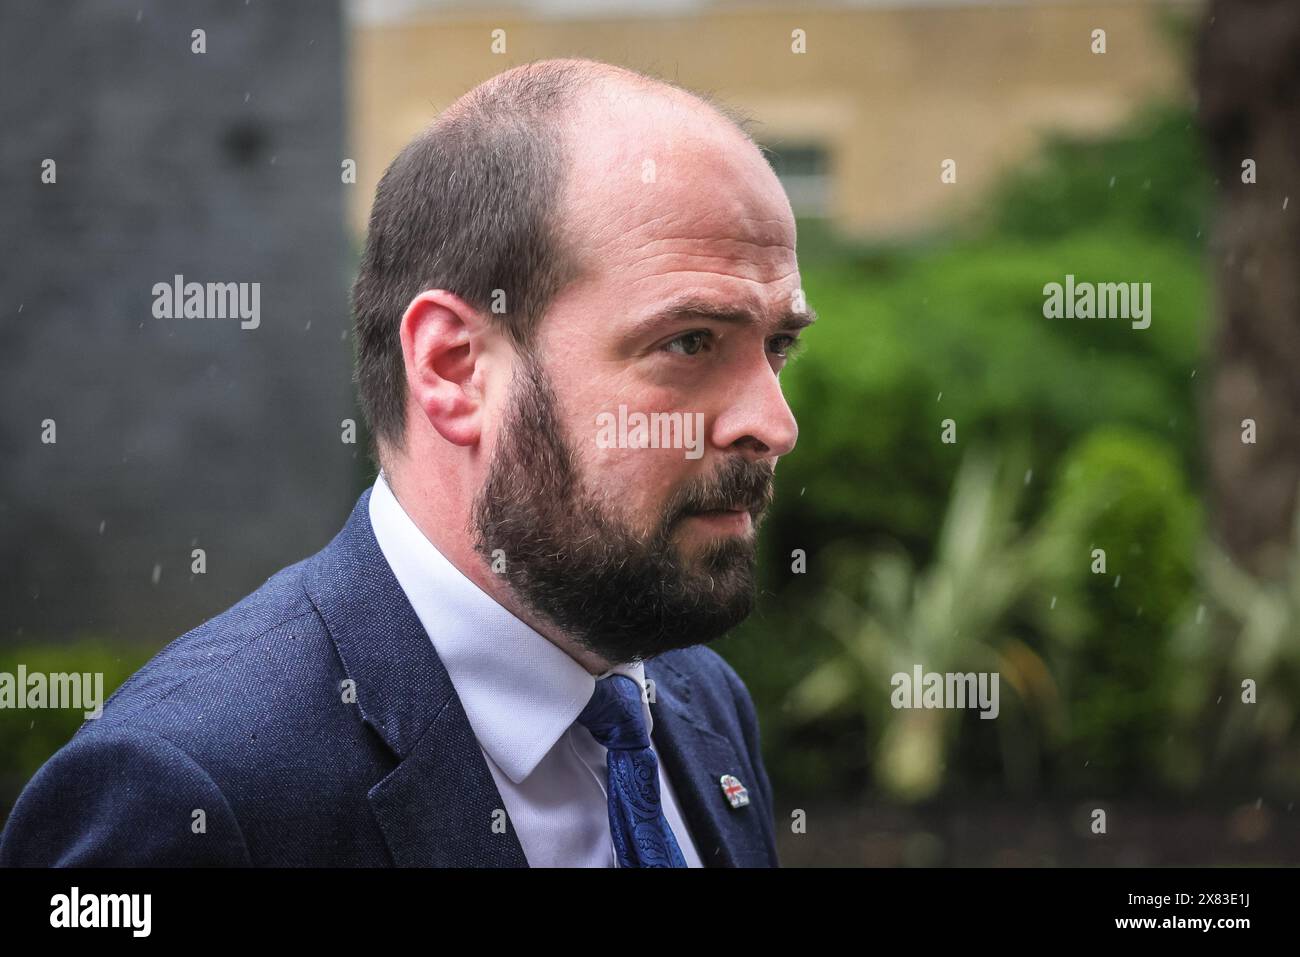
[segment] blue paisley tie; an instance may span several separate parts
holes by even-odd
[[[633,678],[622,674],[613,674],[598,680],[591,700],[577,719],[607,751],[607,803],[612,838],[619,867],[687,867],[685,860],[662,810],[657,759],[651,747],[642,711],[642,691]]]

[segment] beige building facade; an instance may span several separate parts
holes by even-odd
[[[750,133],[772,152],[798,215],[823,216],[845,234],[866,238],[917,233],[959,216],[1004,169],[1031,159],[1042,134],[1053,129],[1087,133],[1108,131],[1151,98],[1190,98],[1189,70],[1172,37],[1177,21],[1194,21],[1202,7],[1196,0],[1048,0],[996,3],[939,0],[796,5],[692,2],[472,4],[362,0],[352,7],[350,66],[350,142],[358,179],[350,207],[351,223],[361,235],[377,179],[406,141],[467,89],[496,73],[536,58],[586,56],[649,72],[717,96],[757,120]]]

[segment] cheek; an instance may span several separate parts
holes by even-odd
[[[582,464],[587,483],[622,515],[649,521],[660,515],[667,500],[690,473],[690,466],[679,449],[630,448],[600,448],[588,433]]]
[[[649,442],[651,413],[683,411],[680,395],[673,390],[648,386],[642,381],[634,381],[631,370],[624,370],[617,376],[591,375],[565,402],[564,422],[588,488],[607,502],[618,513],[639,524],[656,520],[670,496],[693,474],[699,471],[698,448],[689,458],[685,447],[664,448],[638,447],[637,442]],[[682,446],[680,430],[673,430],[673,441]],[[692,447],[699,445],[690,432]]]

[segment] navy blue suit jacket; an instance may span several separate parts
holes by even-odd
[[[25,787],[0,838],[0,865],[179,866],[528,866],[513,827],[492,828],[493,811],[505,807],[445,668],[378,546],[369,519],[367,490],[340,533],[321,552],[278,573],[243,601],[168,645],[110,697],[101,718],[87,721]],[[676,792],[702,861],[707,866],[777,866],[773,798],[761,755],[753,703],[738,675],[713,651],[698,645],[646,661],[646,677],[655,680],[653,743]],[[719,783],[729,773],[748,789],[749,806],[732,808]],[[355,704],[344,700],[347,680],[355,682]]]

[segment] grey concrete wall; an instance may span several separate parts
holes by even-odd
[[[157,642],[173,637],[228,606],[279,568],[319,549],[343,523],[357,489],[365,452],[340,441],[340,420],[355,416],[346,292],[351,262],[344,231],[343,130],[343,34],[340,8],[333,2],[107,2],[7,3],[0,15],[0,538],[0,642],[90,633]],[[260,326],[245,330],[237,319],[155,319],[153,286],[178,274],[188,281],[260,283]],[[207,574],[191,574],[191,548],[206,550]],[[191,52],[195,28],[206,30],[206,53]],[[42,183],[42,161],[56,161],[56,183]],[[42,421],[56,422],[56,443],[42,443]]]

